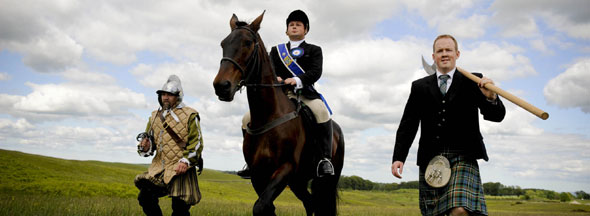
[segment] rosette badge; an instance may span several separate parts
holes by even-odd
[[[302,56],[303,56],[304,52],[304,50],[302,48],[298,47],[296,48],[294,48],[290,50],[290,53],[292,57],[296,59]]]

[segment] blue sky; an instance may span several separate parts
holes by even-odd
[[[241,118],[248,108],[245,94],[238,94],[232,103],[218,101],[211,84],[217,72],[221,55],[220,41],[229,33],[229,20],[234,12],[240,19],[249,22],[266,10],[260,34],[268,48],[287,40],[284,20],[293,9],[305,10],[311,21],[307,42],[321,45],[324,57],[324,72],[317,87],[327,98],[334,112],[333,119],[343,127],[347,146],[344,173],[386,183],[416,180],[418,175],[415,164],[417,143],[413,145],[401,180],[395,179],[389,171],[397,127],[413,80],[426,76],[419,59],[422,55],[431,63],[432,41],[439,34],[450,33],[458,39],[461,55],[457,63],[466,70],[480,72],[494,80],[497,85],[549,113],[549,119],[544,121],[506,101],[507,115],[502,123],[481,122],[481,128],[491,161],[480,161],[483,182],[500,182],[505,185],[565,191],[590,190],[590,89],[590,1],[519,1],[457,0],[440,2],[403,0],[337,1],[291,1],[289,8],[274,1],[215,1],[211,0],[163,2],[157,1],[0,1],[0,110],[0,148],[70,159],[112,161],[132,163],[149,163],[151,159],[139,157],[135,151],[135,136],[144,129],[148,116],[157,106],[155,91],[162,86],[169,74],[176,74],[181,78],[186,97],[184,102],[200,111],[205,142],[204,157],[208,168],[220,170],[239,170],[244,163],[241,151]]]

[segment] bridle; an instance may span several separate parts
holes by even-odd
[[[237,29],[243,29],[248,31],[252,34],[255,43],[254,50],[246,60],[246,65],[245,69],[236,61],[230,57],[222,57],[220,64],[224,61],[228,61],[234,65],[243,74],[242,78],[236,86],[236,90],[240,90],[242,86],[251,87],[282,87],[286,85],[283,82],[279,83],[266,84],[260,83],[254,83],[250,82],[254,71],[260,71],[260,63],[258,54],[259,44],[258,38],[256,32],[250,28],[246,26],[240,26],[231,31],[239,30]],[[246,76],[244,79],[244,75]]]
[[[254,50],[246,60],[246,65],[245,69],[236,61],[232,58],[228,57],[222,57],[220,64],[224,61],[228,61],[238,68],[242,74],[242,78],[236,87],[236,91],[240,89],[244,86],[249,87],[282,87],[286,85],[284,82],[267,84],[263,83],[252,83],[252,78],[255,71],[260,71],[260,62],[258,54],[259,52],[259,43],[257,35],[255,31],[246,26],[240,26],[232,30],[232,32],[239,29],[244,29],[250,32],[254,38],[255,42]],[[259,135],[264,133],[275,127],[284,123],[288,121],[298,117],[298,113],[300,109],[300,105],[297,105],[296,110],[286,114],[282,116],[267,123],[261,127],[252,129],[246,124],[246,133],[253,135]],[[299,95],[297,98],[299,102]],[[245,74],[246,78],[243,78]]]

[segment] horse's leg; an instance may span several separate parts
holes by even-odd
[[[262,192],[263,193],[259,193],[259,197],[254,206],[253,211],[253,215],[276,215],[274,211],[275,209],[273,202],[278,196],[285,188],[287,184],[288,179],[288,175],[293,169],[293,165],[290,163],[285,163],[278,168],[272,175],[270,180]]]
[[[295,179],[290,182],[289,185],[291,190],[295,195],[297,198],[301,200],[303,204],[306,211],[307,215],[312,215],[314,211],[312,199],[312,196],[307,189],[308,181],[304,179]]]
[[[259,198],[256,201],[253,207],[253,215],[274,215],[274,208],[271,207],[272,211],[270,212],[266,212],[259,210],[256,209],[262,207],[257,207],[261,202],[260,200],[264,193],[271,178],[270,174],[266,172],[261,173],[259,172],[255,172],[255,170],[252,170],[251,182],[253,187]]]
[[[253,187],[258,196],[260,197],[264,191],[270,179],[270,176],[266,175],[263,176],[259,174],[255,174],[254,172],[252,173],[251,182]]]

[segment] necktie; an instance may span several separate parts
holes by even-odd
[[[439,76],[440,81],[441,79],[440,90],[443,96],[446,94],[447,90],[447,81],[450,77],[451,76],[444,74],[446,75],[443,75]]]

